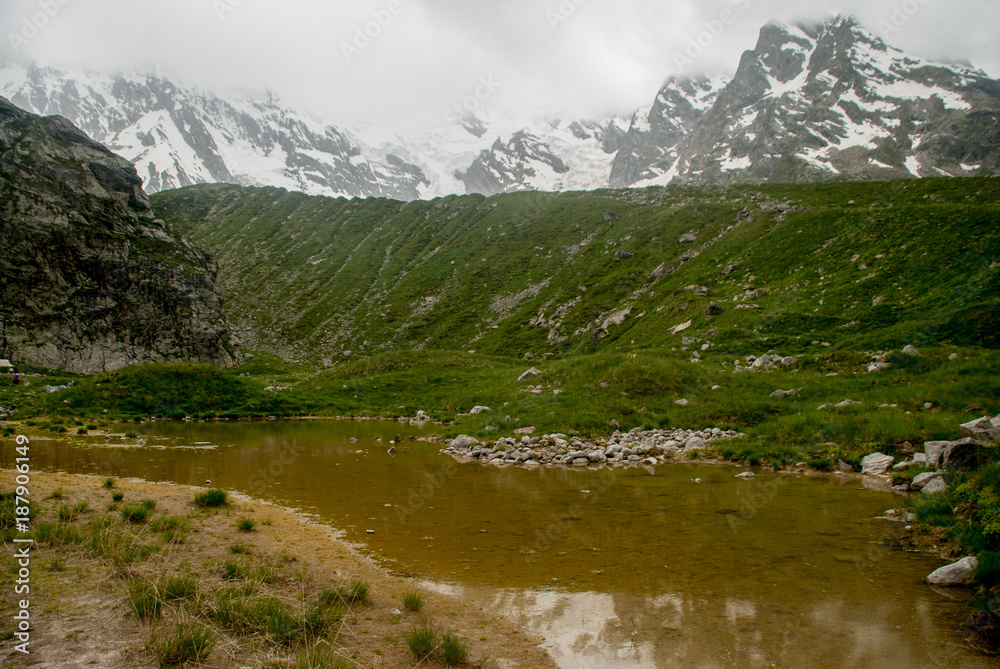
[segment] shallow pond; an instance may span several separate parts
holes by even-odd
[[[419,435],[422,429],[394,423],[312,421],[142,425],[146,448],[122,448],[113,443],[84,448],[61,442],[36,442],[32,451],[33,467],[199,485],[205,481],[305,511],[343,531],[346,539],[362,544],[389,569],[414,575],[428,587],[472,599],[540,634],[557,662],[563,667],[987,667],[998,663],[971,651],[956,629],[969,610],[957,593],[933,590],[921,581],[940,561],[894,548],[901,527],[875,518],[901,501],[890,493],[861,489],[859,482],[762,474],[750,483],[735,479],[733,469],[684,465],[593,471],[586,470],[498,468],[456,463],[428,442],[403,441],[394,455],[387,453],[389,439]]]

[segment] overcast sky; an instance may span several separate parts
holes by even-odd
[[[413,117],[432,122],[477,91],[488,106],[514,111],[529,109],[579,117],[631,112],[650,103],[664,78],[678,70],[732,74],[743,50],[754,48],[759,28],[768,21],[823,20],[836,13],[853,15],[892,45],[930,59],[966,60],[1000,78],[1000,2],[993,0],[738,0],[1,0],[2,59],[104,70],[138,70],[153,67],[186,83],[211,89],[244,88],[272,90],[291,104],[301,104],[336,121],[370,120],[404,126]]]

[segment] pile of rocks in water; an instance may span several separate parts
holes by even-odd
[[[537,436],[522,435],[519,440],[512,437],[502,437],[491,443],[481,443],[473,437],[462,435],[454,439],[442,451],[463,462],[478,461],[484,464],[503,465],[517,465],[531,468],[541,466],[564,466],[583,467],[594,466],[655,465],[680,454],[712,448],[710,442],[746,436],[738,432],[716,428],[697,430],[674,429],[646,430],[637,428],[625,433],[617,431],[605,440],[589,441],[561,434]],[[533,432],[535,428],[522,428],[519,432]]]

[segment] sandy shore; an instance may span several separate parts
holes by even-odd
[[[88,476],[32,472],[30,497],[41,506],[35,521],[55,521],[58,507],[88,500],[87,508],[73,522],[81,527],[103,516],[118,516],[117,509],[108,511],[113,491],[124,493],[124,503],[148,499],[157,502],[149,522],[127,527],[159,551],[122,572],[78,545],[43,546],[31,554],[31,594],[32,633],[29,656],[14,651],[12,616],[21,595],[15,595],[14,545],[3,546],[1,586],[4,614],[0,627],[0,665],[12,667],[100,667],[108,669],[158,667],[148,643],[152,632],[172,626],[185,607],[167,604],[161,615],[142,623],[130,608],[126,595],[129,579],[176,574],[191,575],[198,580],[199,596],[210,602],[215,592],[228,585],[220,565],[230,559],[270,565],[281,575],[269,589],[290,604],[315,601],[321,590],[354,580],[370,583],[370,603],[351,607],[332,646],[353,667],[414,667],[417,663],[402,636],[413,627],[428,623],[441,632],[452,631],[470,646],[468,665],[509,669],[555,667],[540,642],[504,619],[488,614],[474,604],[434,592],[422,591],[424,605],[419,612],[406,611],[401,602],[402,594],[420,590],[412,580],[393,576],[334,536],[330,529],[291,511],[241,496],[231,497],[229,505],[218,510],[205,510],[192,503],[198,488],[125,479],[116,480],[113,489],[105,489],[102,479]],[[285,647],[259,639],[238,638],[220,629],[216,647],[201,667],[293,667],[303,648]],[[157,518],[180,517],[189,530],[182,543],[168,542],[150,526]],[[15,472],[0,469],[0,491],[13,490]],[[256,524],[250,532],[235,527],[238,518],[251,518]],[[232,545],[248,545],[250,554],[234,554]],[[419,666],[436,665],[427,660]]]

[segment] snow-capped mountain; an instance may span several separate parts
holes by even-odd
[[[825,24],[796,26],[769,24],[762,29],[756,49],[744,53],[737,73],[693,126],[672,135],[641,134],[634,143],[640,155],[664,157],[646,162],[643,171],[612,172],[612,185],[627,185],[678,182],[704,184],[819,181],[994,174],[1000,171],[1000,83],[970,66],[934,63],[907,55],[891,46],[850,18],[840,18]],[[619,152],[616,167],[626,159]],[[634,123],[627,145],[636,131]]]
[[[508,118],[485,112],[428,130],[417,129],[406,136],[387,134],[382,128],[361,126],[347,128],[320,120],[311,114],[286,107],[272,94],[217,94],[184,87],[163,76],[150,74],[107,75],[32,66],[0,67],[0,94],[21,108],[42,115],[63,115],[102,144],[134,163],[148,193],[198,183],[225,182],[249,185],[275,185],[312,194],[417,199],[457,193],[533,189],[595,188],[606,184],[614,135],[624,135],[625,119],[610,119],[602,123],[552,120],[540,112]]]
[[[428,182],[420,169],[391,153],[363,150],[349,134],[306,114],[283,107],[277,99],[266,95],[230,95],[225,98],[181,87],[163,76],[151,75],[109,76],[47,68],[12,66],[0,69],[0,93],[21,108],[42,115],[62,115],[102,144],[134,163],[148,193],[196,183],[217,182],[280,186],[312,194],[378,196],[412,199],[420,196],[419,188]]]
[[[476,192],[488,195],[515,190],[589,190],[604,187],[608,184],[611,159],[619,148],[627,126],[623,119],[612,119],[604,123],[592,121],[557,121],[538,127],[534,124],[498,138],[488,150],[484,150],[466,170],[457,175],[464,184],[467,192]]]
[[[517,190],[567,190],[677,183],[712,184],[840,180],[1000,173],[1000,83],[970,66],[927,62],[893,48],[849,17],[814,25],[766,24],[754,50],[745,52],[733,78],[674,77],[666,81],[650,106],[627,116],[590,120],[553,118],[542,111],[505,116],[486,110],[444,122],[439,127],[388,134],[381,126],[343,126],[285,106],[270,94],[220,94],[185,87],[163,76],[140,74],[113,76],[30,66],[0,66],[0,95],[32,113],[63,115],[94,138],[134,163],[149,192],[206,181],[280,186],[312,194],[392,197],[406,200],[469,192],[489,194]]]
[[[609,182],[612,187],[627,187],[639,183],[654,181],[669,170],[676,161],[675,148],[684,137],[693,131],[703,116],[712,106],[729,81],[724,78],[708,78],[672,77],[664,84],[652,105],[636,112],[611,167]]]

